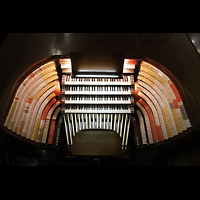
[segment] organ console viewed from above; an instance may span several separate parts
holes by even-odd
[[[118,50],[110,52],[96,51],[81,52],[72,50],[68,54],[54,55],[36,61],[19,74],[15,82],[12,86],[1,116],[1,129],[10,136],[33,148],[46,150],[51,149],[63,149],[65,157],[69,158],[85,156],[94,156],[99,157],[108,156],[119,158],[128,158],[133,157],[135,151],[149,149],[160,149],[175,148],[179,142],[188,137],[194,131],[198,124],[197,121],[188,101],[188,90],[183,88],[187,88],[182,80],[177,78],[171,69],[159,63],[159,60],[154,60],[145,56],[129,55],[123,51],[118,54]]]
[[[32,141],[36,144],[43,144],[55,147],[59,144],[60,126],[58,125],[62,119],[64,127],[67,145],[73,148],[73,140],[78,132],[82,130],[89,129],[95,131],[99,129],[115,131],[121,139],[121,143],[122,149],[128,149],[129,139],[129,135],[135,136],[134,142],[137,147],[149,146],[163,143],[171,138],[175,137],[182,133],[192,126],[189,119],[179,92],[170,78],[154,65],[141,59],[124,59],[123,69],[121,78],[109,78],[115,75],[103,74],[98,78],[99,74],[87,75],[77,75],[77,78],[72,76],[72,64],[70,58],[57,59],[59,64],[57,68],[62,69],[62,79],[60,84],[55,61],[51,61],[39,66],[28,75],[19,86],[17,90],[3,126],[14,134]],[[135,83],[134,78],[135,65],[140,69]],[[139,132],[134,132],[134,126],[139,126]],[[138,125],[134,125],[133,120],[139,120]],[[58,118],[57,123],[58,128],[56,128],[56,118]]]

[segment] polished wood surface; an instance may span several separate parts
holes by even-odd
[[[77,133],[74,137],[73,142],[74,142],[72,150],[72,155],[77,155],[81,156],[85,155],[94,156],[118,156],[122,154],[121,138],[119,136],[115,131],[109,130],[89,129],[91,130],[82,130]]]
[[[70,55],[72,66],[72,76],[88,74],[92,74],[101,75],[99,74],[108,75],[117,75],[121,77],[122,76],[124,60],[124,54],[120,53],[70,53]]]

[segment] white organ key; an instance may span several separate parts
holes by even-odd
[[[114,125],[113,130],[116,131],[116,115],[118,114],[114,114]]]
[[[95,114],[93,114],[93,128],[95,128]]]
[[[104,114],[104,123],[102,124],[104,124],[103,128],[105,129],[106,123],[106,114]]]
[[[120,133],[120,137],[122,137],[122,130],[123,124],[124,114],[122,114],[121,122]]]
[[[96,121],[95,117],[96,117],[94,113],[93,118],[93,127],[95,130],[95,121]]]
[[[129,115],[129,119],[128,123],[127,132],[126,136],[125,145],[127,145],[128,141],[129,133],[129,129],[130,125],[131,115]],[[126,148],[127,148],[128,147],[126,147]]]
[[[124,129],[122,141],[122,145],[124,145],[125,136],[127,123],[127,113],[125,117]],[[123,148],[124,150],[124,147]]]
[[[100,128],[100,114],[97,114],[97,128]]]
[[[88,129],[88,114],[84,114],[86,115],[86,129]]]
[[[84,114],[84,128],[87,129],[86,127],[88,126],[86,124],[87,120],[87,114]]]
[[[109,129],[109,114],[107,114],[107,129]]]
[[[90,127],[90,114],[86,114],[89,116],[87,116],[88,124],[88,130]]]
[[[68,124],[70,135],[70,143],[73,144],[72,139],[72,135],[71,130],[72,132],[71,127],[71,126],[69,118],[69,114],[67,114],[67,118]]]
[[[98,123],[98,119],[97,121],[98,117],[98,114],[95,114],[95,128],[99,128],[97,126]]]
[[[69,141],[68,134],[67,125],[65,115],[64,113],[64,120],[65,130],[67,141],[68,146],[69,145]]]
[[[78,113],[77,115],[76,113],[76,117],[77,127],[77,133],[80,129],[79,128],[79,126]]]
[[[72,113],[71,116],[72,124],[73,136],[75,136],[74,124],[73,115]]]
[[[77,121],[77,117],[75,113],[75,124],[76,132],[78,132]]]
[[[97,120],[96,125],[97,130],[98,128],[98,124],[99,126],[98,119],[98,113],[95,115],[97,115],[96,122]]]
[[[102,114],[100,114],[100,129],[102,125]]]
[[[83,130],[85,126],[84,125],[84,115],[82,113],[82,128]]]
[[[100,124],[99,119],[100,121],[100,117],[98,113],[97,114],[97,128],[99,128]]]
[[[81,129],[81,125],[80,118],[80,114],[76,114],[78,115],[79,128],[80,131]]]
[[[111,119],[110,128],[112,131],[112,124],[113,118],[113,114],[111,114]]]
[[[91,130],[91,114],[89,114],[89,127]]]
[[[118,114],[118,123],[117,132],[119,135],[119,128],[120,122],[121,114]]]

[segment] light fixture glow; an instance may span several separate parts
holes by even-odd
[[[101,72],[103,71],[100,69],[98,70],[78,70],[78,72],[98,72],[96,73]],[[103,72],[110,73],[115,73],[117,71],[115,70],[107,70]]]
[[[76,77],[87,77],[85,78],[90,77],[106,77],[113,78],[117,78],[120,76],[116,75],[93,75],[89,74],[91,75],[76,75]]]
[[[71,59],[69,58],[67,59],[60,59],[61,65],[62,70],[64,68],[70,68],[71,70]]]

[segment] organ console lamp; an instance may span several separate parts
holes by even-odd
[[[72,77],[77,78],[115,78],[119,79],[122,78],[123,67],[124,63],[124,54],[120,53],[83,53],[71,52],[70,55],[72,67]]]

